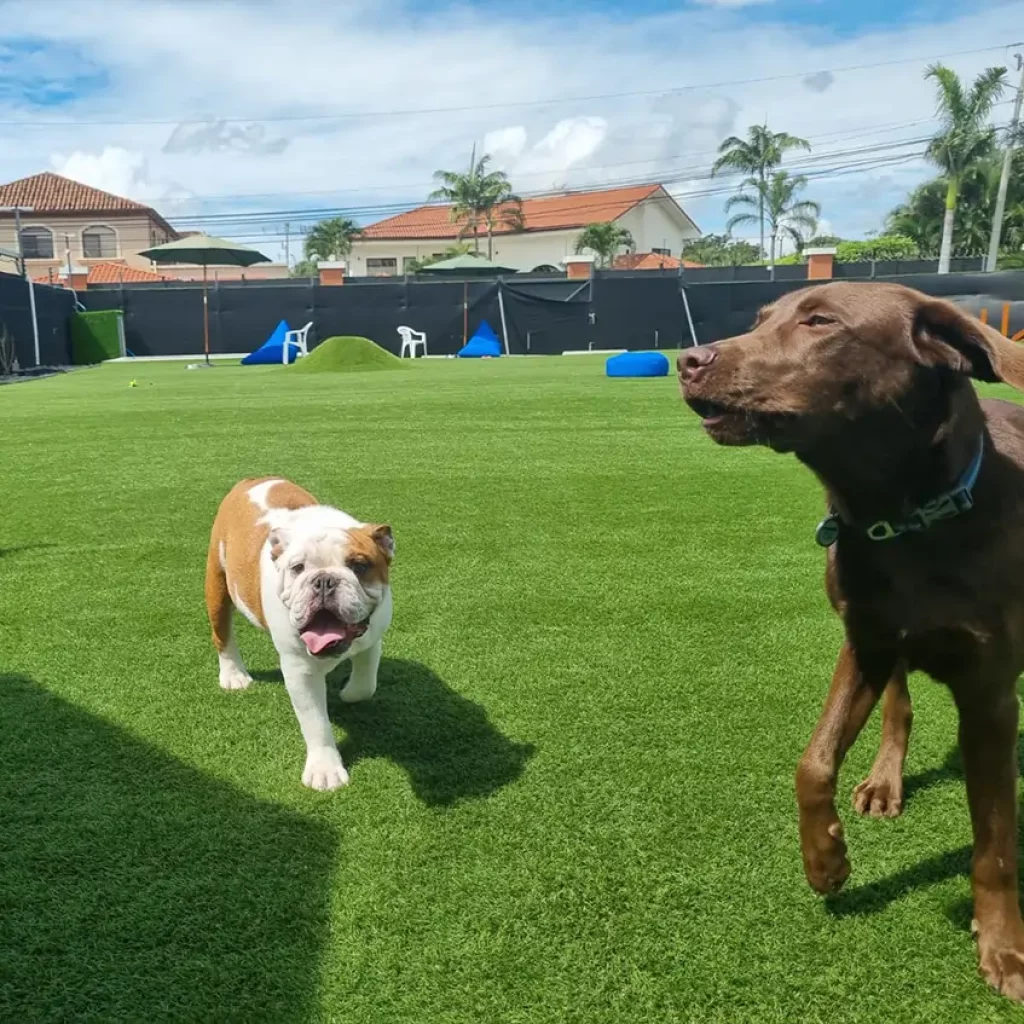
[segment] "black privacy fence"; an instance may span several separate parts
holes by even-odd
[[[210,346],[213,355],[242,355],[262,346],[282,319],[294,330],[312,323],[308,337],[310,349],[332,335],[362,335],[397,355],[400,345],[399,326],[426,333],[428,355],[454,355],[485,321],[505,343],[510,354],[546,355],[572,351],[673,349],[715,341],[748,330],[759,308],[791,290],[809,285],[805,277],[778,277],[774,280],[693,280],[694,271],[599,272],[587,279],[527,276],[492,280],[434,281],[405,278],[329,286],[305,280],[218,283],[209,290]],[[156,285],[103,286],[78,293],[77,300],[85,310],[121,310],[126,353],[136,356],[198,356],[203,346],[202,288],[190,283],[166,282]],[[1024,340],[1024,272],[956,272],[945,275],[915,272],[874,278],[905,284],[932,295],[947,297],[1009,336]],[[73,362],[68,322],[75,307],[75,295],[58,287],[36,286],[34,290],[42,365],[67,365]],[[0,335],[12,336],[21,367],[36,365],[28,284],[19,277],[0,274]]]

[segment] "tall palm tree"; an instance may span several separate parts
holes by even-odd
[[[958,186],[956,216],[953,228],[952,255],[976,255],[987,250],[996,202],[1003,158],[997,151],[964,171]],[[947,178],[940,176],[917,186],[904,201],[890,212],[886,220],[886,232],[905,235],[915,240],[923,256],[936,257],[940,251],[946,210],[945,201],[948,190]],[[1024,243],[1024,151],[1016,151],[1013,157],[1003,220],[1001,252],[1005,254],[1019,252]]]
[[[800,175],[791,176],[786,171],[777,171],[764,185],[753,176],[742,183],[751,191],[737,193],[726,202],[726,212],[738,207],[743,209],[729,218],[725,227],[730,234],[736,226],[757,223],[763,216],[770,230],[770,245],[769,266],[774,269],[779,236],[789,238],[799,251],[816,231],[822,208],[817,202],[798,199],[798,193],[806,187],[807,177]]]
[[[980,73],[968,91],[955,73],[941,64],[933,64],[926,69],[925,76],[937,83],[938,115],[942,123],[940,131],[930,142],[925,156],[942,171],[947,183],[943,229],[938,272],[948,274],[952,249],[955,212],[962,179],[968,170],[993,152],[995,145],[995,129],[989,122],[989,115],[1006,85],[1006,68],[992,67]]]
[[[337,217],[318,222],[306,235],[304,249],[307,260],[318,259],[330,260],[345,258],[351,251],[353,241],[361,234],[361,228],[349,218]]]
[[[621,248],[631,252],[635,247],[634,239],[628,230],[612,222],[588,224],[578,237],[575,246],[575,253],[581,253],[588,249],[597,254],[600,267],[606,267],[612,264]]]
[[[479,254],[479,235],[481,226],[486,227],[488,260],[493,258],[493,233],[496,226],[506,226],[514,230],[521,230],[524,226],[521,198],[513,191],[507,175],[501,171],[487,171],[491,158],[487,153],[477,160],[474,147],[468,173],[440,170],[433,175],[440,185],[427,197],[431,201],[441,201],[451,205],[451,218],[453,222],[462,223],[459,238],[472,234],[475,253]]]
[[[786,152],[797,149],[810,150],[810,144],[806,140],[783,132],[777,133],[770,131],[766,124],[749,126],[746,140],[733,135],[727,138],[718,147],[719,155],[712,167],[712,176],[724,171],[746,174],[758,182],[759,194],[763,197],[767,191],[769,177],[780,165]],[[762,203],[759,207],[760,249],[763,257],[765,250],[765,211]]]

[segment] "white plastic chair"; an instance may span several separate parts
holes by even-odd
[[[297,345],[299,350],[295,358],[308,355],[308,344],[307,339],[308,333],[314,322],[310,321],[302,329],[288,331],[285,336],[282,355],[282,362],[287,365],[291,345]]]
[[[396,329],[402,339],[400,353],[400,357],[404,358],[408,352],[411,358],[415,358],[417,347],[422,347],[422,355],[426,356],[427,352],[426,341],[427,341],[425,332],[417,332],[406,326],[401,326]]]

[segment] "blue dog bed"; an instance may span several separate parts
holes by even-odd
[[[669,372],[669,361],[664,354],[656,352],[626,352],[608,358],[606,362],[606,376],[611,377],[660,377],[667,376]]]
[[[503,353],[501,343],[491,327],[485,320],[463,348],[456,355],[461,358],[500,357]]]

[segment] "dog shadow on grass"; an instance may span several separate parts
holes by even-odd
[[[842,890],[837,894],[826,898],[826,906],[832,915],[838,917],[879,913],[911,891],[940,883],[953,878],[970,876],[973,847],[966,845],[943,853],[904,869],[889,877],[864,885]],[[912,799],[914,795],[941,784],[965,781],[959,747],[953,746],[942,764],[906,778],[904,783],[905,813],[912,813]],[[969,931],[972,915],[971,900],[957,902],[946,909],[947,916],[959,928]],[[1018,844],[1024,847],[1024,807],[1018,807]],[[1024,767],[1024,736],[1018,739],[1018,762]],[[967,796],[963,792],[963,814],[968,815]],[[1024,856],[1021,860],[1021,878],[1024,883]]]
[[[8,557],[26,552],[55,548],[57,544],[41,542],[43,543],[29,543],[7,546],[0,546],[0,558]]]
[[[520,777],[536,748],[531,744],[518,743],[504,736],[489,720],[484,708],[454,691],[429,668],[416,662],[384,658],[379,671],[377,692],[370,701],[347,705],[339,696],[350,671],[345,663],[328,677],[328,710],[332,721],[347,733],[339,748],[347,767],[367,758],[385,758],[407,772],[415,796],[430,807],[447,807],[468,799],[486,798]],[[252,672],[255,679],[283,683],[280,671],[262,672]]]
[[[326,825],[247,795],[184,764],[18,675],[0,675],[0,1018],[12,1021],[270,1020],[300,1023],[315,1016],[320,960],[328,929],[329,885],[336,854],[336,838]]]

